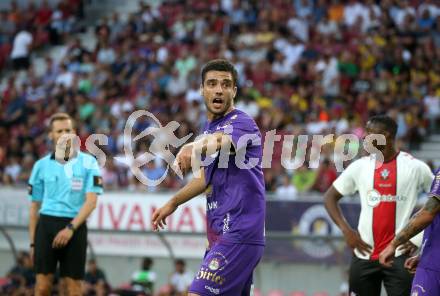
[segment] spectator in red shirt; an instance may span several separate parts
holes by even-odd
[[[46,27],[49,23],[51,19],[52,13],[53,12],[47,1],[48,0],[44,0],[42,3],[40,8],[38,9],[35,21],[36,24],[39,25]]]
[[[337,177],[337,173],[335,168],[330,162],[328,159],[325,159],[320,166],[318,170],[318,173],[315,184],[314,183],[313,189],[323,193],[324,192],[331,186],[333,182]]]

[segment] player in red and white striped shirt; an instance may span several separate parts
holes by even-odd
[[[378,154],[373,154],[359,159],[350,164],[334,182],[325,195],[325,206],[331,217],[342,231],[347,243],[355,252],[351,263],[349,281],[351,295],[360,295],[373,296],[381,294],[381,285],[383,281],[389,296],[401,296],[410,295],[412,276],[404,269],[404,263],[407,256],[402,249],[398,250],[392,267],[388,269],[381,266],[378,261],[379,254],[407,223],[414,209],[418,196],[422,191],[429,192],[430,186],[434,177],[429,167],[423,162],[404,152],[398,151],[395,147],[395,138],[397,130],[397,124],[393,119],[387,116],[374,116],[367,122],[366,131],[368,135],[381,134],[385,136],[386,141],[385,145],[372,144],[378,153],[383,153],[383,163],[378,161]],[[357,231],[352,229],[345,219],[337,203],[344,195],[352,195],[359,191],[361,210]],[[418,246],[422,237],[414,238],[413,242]],[[407,245],[408,249],[415,247]]]

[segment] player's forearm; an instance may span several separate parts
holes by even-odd
[[[39,215],[40,203],[36,202],[32,202],[31,205],[30,211],[29,224],[28,228],[29,230],[29,240],[32,245],[35,241],[35,232],[39,217]]]
[[[393,240],[392,243],[395,248],[403,244],[416,235],[429,225],[432,221],[432,216],[423,209],[418,212],[415,215],[409,222],[405,228],[400,232],[397,235]]]
[[[181,189],[178,191],[170,201],[172,203],[177,207],[182,204],[188,201],[197,196],[205,191],[206,187],[203,169],[202,169],[200,178],[194,178],[189,182]]]
[[[396,248],[403,244],[416,235],[428,226],[433,221],[435,217],[440,211],[440,201],[435,197],[430,197],[422,209],[417,212],[410,220],[403,230],[399,232],[393,240],[392,245]]]
[[[72,221],[71,223],[72,223],[75,229],[76,229],[84,223],[91,214],[96,207],[97,203],[97,197],[96,193],[87,193],[86,200],[77,215]]]
[[[350,226],[348,223],[342,213],[342,211],[339,205],[339,198],[336,196],[327,192],[325,196],[324,202],[325,206],[326,209],[334,223],[340,228],[342,232],[344,232],[352,228]]]

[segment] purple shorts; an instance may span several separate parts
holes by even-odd
[[[220,243],[213,246],[210,250],[206,252],[201,266],[190,287],[188,292],[203,296],[221,295],[228,296],[249,296],[251,291],[253,275],[253,271],[262,257],[264,246],[260,245],[240,244],[232,244]]]
[[[440,295],[440,272],[435,271],[418,267],[412,284],[411,296],[436,296]]]

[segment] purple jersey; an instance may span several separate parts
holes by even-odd
[[[219,132],[230,135],[234,146],[232,151],[224,153],[220,152],[207,157],[206,161],[212,162],[205,166],[205,178],[207,186],[206,194],[207,198],[207,233],[210,246],[219,240],[223,242],[253,244],[264,245],[265,197],[265,188],[263,174],[261,167],[262,153],[261,135],[257,126],[252,118],[240,110],[235,109],[223,117],[210,122],[205,130],[204,135]]]
[[[422,247],[422,256],[420,262],[418,266],[427,269],[438,271],[440,272],[440,214],[437,214],[432,223],[425,229]],[[429,195],[434,197],[440,199],[440,168],[436,173],[435,178],[430,191]]]

